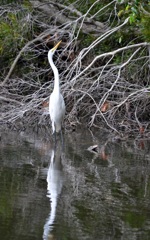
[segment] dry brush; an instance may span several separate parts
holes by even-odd
[[[150,106],[149,101],[150,95],[149,70],[150,61],[149,52],[150,44],[146,42],[127,42],[125,46],[116,47],[115,43],[111,50],[104,51],[101,46],[107,43],[114,34],[120,31],[127,31],[128,21],[127,17],[122,23],[116,14],[114,14],[114,21],[112,25],[111,13],[108,14],[109,7],[113,6],[115,12],[116,6],[116,1],[113,1],[93,14],[91,14],[92,8],[100,3],[96,0],[89,8],[87,12],[83,14],[75,8],[75,4],[67,7],[61,4],[51,2],[42,4],[38,1],[31,1],[36,11],[35,15],[28,16],[31,25],[36,25],[38,34],[33,31],[33,40],[27,42],[17,55],[10,67],[8,72],[1,82],[0,94],[1,106],[1,111],[0,122],[18,126],[41,126],[48,125],[50,121],[48,113],[47,103],[53,87],[54,78],[47,59],[47,55],[48,49],[61,39],[62,43],[55,56],[54,61],[59,71],[60,75],[61,91],[64,96],[67,108],[66,119],[65,121],[68,128],[73,128],[78,124],[85,123],[90,127],[94,126],[99,127],[108,127],[117,133],[121,132],[129,133],[136,132],[141,134],[148,132],[149,126],[149,114]],[[105,14],[106,12],[108,16],[107,22],[103,23],[96,20],[96,16]],[[85,36],[93,38],[87,44]],[[51,16],[49,21],[48,15]],[[46,20],[42,21],[46,16]]]

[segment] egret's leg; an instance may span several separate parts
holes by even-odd
[[[54,149],[56,149],[56,130],[54,133]]]
[[[64,147],[64,142],[62,129],[61,128],[60,134],[62,146],[62,150]]]
[[[53,130],[54,142],[54,147],[56,150],[56,127],[54,121],[53,124]]]

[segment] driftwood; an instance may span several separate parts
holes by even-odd
[[[88,34],[93,34],[93,36],[97,36],[105,32],[106,31],[106,27],[104,24],[93,19],[94,16],[90,17],[92,18],[87,17],[88,12],[84,15],[72,5],[73,6],[66,6],[59,3],[55,1],[51,1],[44,3],[39,2],[41,1],[31,1],[32,4],[34,8],[44,12],[46,15],[51,17],[51,18],[55,17],[55,21],[56,25],[66,25],[73,21],[76,22],[78,28],[79,27],[80,28],[81,27],[83,33]],[[94,5],[100,1],[98,0],[92,5]],[[80,22],[83,22],[82,27],[80,23]],[[75,16],[77,17],[73,17],[73,14],[77,15]],[[114,1],[110,3],[112,4]],[[72,14],[67,14],[70,13]]]

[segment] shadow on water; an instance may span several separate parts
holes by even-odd
[[[60,145],[54,150],[50,140],[49,132],[45,133],[20,132],[22,133],[6,132],[1,132],[0,151],[0,235],[2,240],[32,240],[67,239],[71,240],[128,239],[137,239],[148,240],[150,235],[150,142],[139,138],[128,141],[120,141],[101,131],[92,132],[82,129],[72,134],[66,134],[63,152]]]

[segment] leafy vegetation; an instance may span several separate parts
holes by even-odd
[[[141,0],[137,0],[125,1],[118,0],[118,1],[120,4],[120,8],[121,8],[118,13],[118,16],[121,17],[129,17],[129,21],[133,31],[135,32],[136,29],[137,35],[138,35],[145,39],[146,41],[150,42],[150,33],[149,29],[150,23],[150,2],[146,0],[145,1]]]
[[[32,35],[31,23],[29,17],[30,19],[30,8],[28,4],[24,4],[28,1],[24,1],[21,5],[10,5],[4,6],[4,10],[0,17],[0,51],[1,59],[4,65],[7,64],[13,60],[17,53],[25,44],[25,43],[29,41]],[[8,1],[11,2],[13,1]]]

